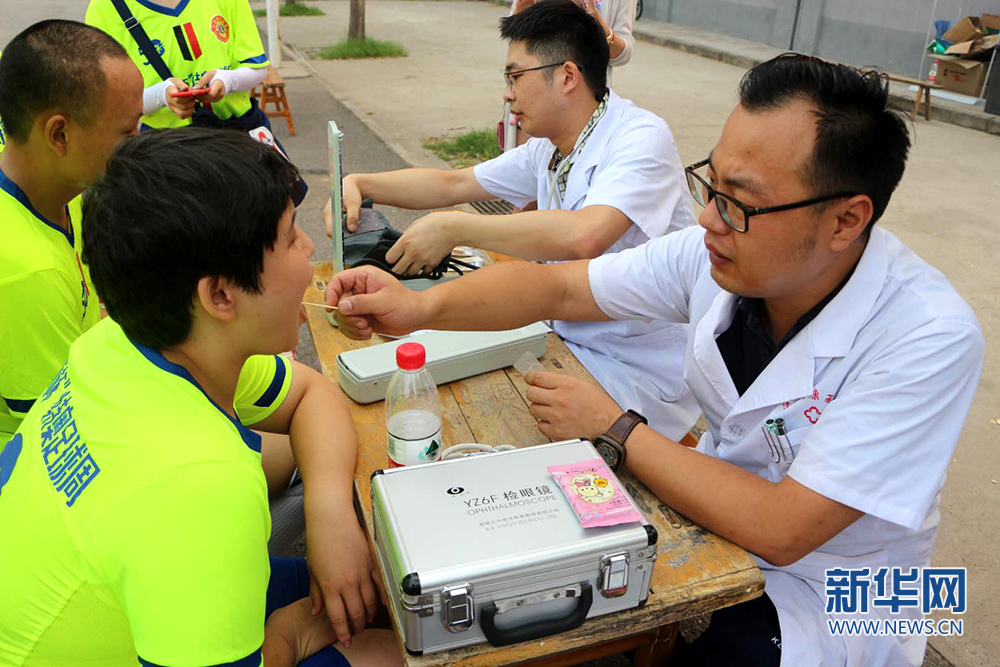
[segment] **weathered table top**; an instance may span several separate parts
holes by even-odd
[[[666,506],[629,473],[618,473],[638,505],[659,533],[658,555],[647,604],[641,608],[589,620],[575,630],[544,639],[497,649],[487,644],[425,656],[406,656],[407,665],[458,664],[472,666],[516,663],[629,636],[759,596],[764,587],[764,578],[747,551],[695,525]],[[492,445],[509,444],[521,447],[550,442],[537,429],[525,398],[526,385],[520,373],[510,367],[438,387],[442,406],[442,439],[445,444],[476,442]],[[370,494],[370,474],[387,466],[387,447],[383,401],[361,406],[348,399],[358,438],[358,451],[355,486],[368,535],[374,532]],[[336,354],[383,341],[376,336],[370,341],[351,341],[329,324],[324,310],[308,308],[309,326],[324,374],[337,383]],[[556,334],[550,332],[546,354],[539,361],[548,369],[590,379],[590,375]],[[323,289],[331,274],[330,263],[315,263],[315,279],[303,299],[313,302],[324,302]]]

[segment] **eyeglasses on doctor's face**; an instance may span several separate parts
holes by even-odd
[[[524,73],[563,65],[565,61],[560,61],[562,62],[553,63],[517,70],[503,70],[503,74],[506,86],[508,89],[512,89],[515,80]]]
[[[706,159],[685,168],[685,174],[690,192],[696,203],[705,208],[714,198],[720,216],[726,224],[737,232],[744,233],[749,230],[749,217],[804,207],[831,200],[855,196],[860,193],[843,192],[804,200],[788,204],[759,208],[749,206],[728,195],[722,193],[709,185],[707,181],[697,174],[697,170],[709,165],[711,159]]]

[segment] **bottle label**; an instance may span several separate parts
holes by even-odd
[[[398,467],[439,461],[441,453],[441,445],[440,428],[434,434],[426,438],[412,439],[407,439],[394,436],[392,433],[388,433],[388,453],[390,467]]]

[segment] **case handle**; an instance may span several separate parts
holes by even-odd
[[[593,599],[592,586],[588,583],[581,583],[581,594],[576,609],[570,614],[562,618],[530,623],[519,627],[502,630],[496,627],[495,619],[498,610],[494,601],[485,606],[481,609],[480,624],[489,643],[495,647],[505,646],[516,643],[538,639],[577,628],[585,621],[592,605]]]

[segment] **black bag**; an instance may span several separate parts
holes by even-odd
[[[343,238],[343,260],[345,268],[371,265],[383,270],[402,280],[422,278],[437,280],[450,270],[462,274],[467,270],[475,270],[477,267],[456,259],[449,254],[430,270],[416,275],[402,275],[394,273],[391,265],[385,260],[385,255],[402,235],[399,231],[392,227],[383,214],[373,209],[373,199],[364,199],[359,215],[359,225],[355,232],[347,232],[346,211],[342,217]]]

